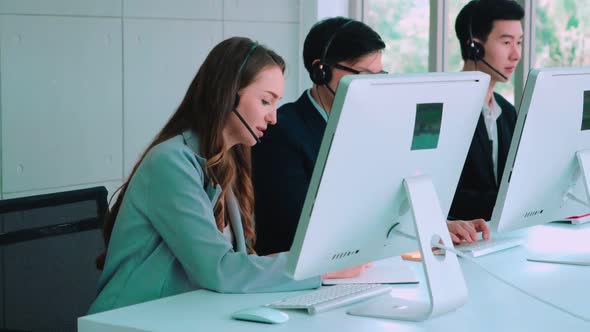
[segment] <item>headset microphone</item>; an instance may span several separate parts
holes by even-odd
[[[252,129],[247,123],[245,120],[237,110],[237,105],[238,107],[240,99],[239,95],[236,95],[236,101],[232,110],[236,115],[238,118],[257,142],[257,144],[261,143],[261,142],[260,138],[256,135]]]
[[[507,81],[509,80],[508,77],[503,74],[495,68],[492,66],[486,61],[483,58],[479,61],[481,61],[488,67],[495,72],[500,76],[506,80]]]

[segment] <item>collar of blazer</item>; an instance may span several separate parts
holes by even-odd
[[[198,137],[193,131],[187,130],[182,133],[182,136],[185,143],[192,151],[199,165],[203,171],[203,176],[204,188],[208,196],[214,205],[222,191],[219,184],[212,186],[210,181],[205,174],[206,159],[200,155],[200,145]]]

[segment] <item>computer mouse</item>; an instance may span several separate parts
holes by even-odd
[[[252,321],[271,324],[282,323],[286,322],[290,318],[287,314],[279,310],[262,306],[257,307],[249,308],[234,312],[231,317],[238,320]]]

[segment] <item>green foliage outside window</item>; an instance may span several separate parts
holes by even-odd
[[[534,67],[577,66],[590,65],[590,0],[538,0],[538,4],[536,8],[537,19],[535,23],[536,32],[535,51],[535,62]]]
[[[364,21],[379,33],[386,43],[387,47],[383,55],[384,69],[392,73],[428,72],[430,8],[430,0],[365,0],[367,10]],[[590,0],[536,0],[535,43],[535,59],[533,67],[571,66],[590,66]],[[448,72],[460,71],[463,66],[459,46],[454,29],[455,19],[459,11],[470,0],[448,0],[447,40],[448,50]],[[510,82],[496,84],[496,91],[514,103],[514,75]]]
[[[387,45],[383,55],[384,69],[391,73],[428,72],[429,35],[429,13],[430,9],[429,0],[418,0],[414,1],[402,0],[365,0],[368,4],[365,16],[365,22],[379,33]]]

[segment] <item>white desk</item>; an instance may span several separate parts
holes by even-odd
[[[287,311],[291,319],[287,323],[271,325],[232,320],[230,314],[240,309],[265,304],[297,293],[237,294],[222,294],[201,290],[80,318],[78,322],[79,332],[120,331],[303,331],[450,331],[454,332],[465,331],[590,331],[590,324],[573,318],[524,295],[497,281],[477,267],[461,259],[461,264],[469,291],[469,299],[466,305],[451,313],[419,323],[388,320],[351,316],[345,313],[346,307],[313,316],[297,311]],[[533,228],[528,234],[527,246],[508,250],[478,258],[479,262],[508,280],[531,292],[580,315],[590,318],[590,267],[530,262],[526,260],[527,249],[570,246],[590,252],[590,224],[581,226],[563,225],[552,225]],[[418,285],[406,285],[394,286],[395,296],[415,299],[426,295],[422,282]],[[409,262],[423,281],[422,265]]]

